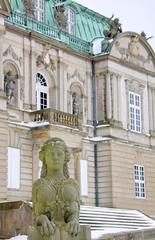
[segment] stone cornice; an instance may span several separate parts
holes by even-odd
[[[130,63],[124,62],[120,62],[120,59],[117,58],[109,55],[107,53],[106,55],[94,56],[93,59],[95,62],[107,61],[111,61],[123,66],[129,68],[133,70],[137,70],[135,71],[142,73],[155,77],[155,73],[147,70],[138,66],[136,66]]]

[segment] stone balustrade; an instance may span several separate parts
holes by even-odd
[[[78,128],[79,126],[79,121],[78,116],[71,114],[59,111],[54,109],[48,108],[49,109],[44,109],[33,112],[33,121],[46,121],[50,123],[51,124],[57,124],[62,125],[73,128]]]

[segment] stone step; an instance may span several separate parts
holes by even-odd
[[[80,224],[83,225],[89,225],[91,226],[91,230],[103,230],[113,228],[118,229],[135,230],[142,229],[151,228],[155,227],[155,221],[138,211],[134,210],[119,209],[111,208],[105,208],[88,206],[84,206],[82,205],[80,209]]]

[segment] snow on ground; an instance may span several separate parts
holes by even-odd
[[[20,235],[10,238],[10,240],[27,240],[27,235]]]
[[[105,230],[97,230],[91,231],[91,240],[96,240],[103,239],[103,235],[104,236],[107,234],[112,234],[125,232],[132,231],[129,229],[130,230],[125,229],[124,231],[124,229],[114,228],[105,228]]]

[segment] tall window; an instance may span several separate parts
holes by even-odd
[[[20,187],[20,149],[14,148],[9,147],[8,150],[8,188],[19,189]]]
[[[141,132],[141,96],[135,93],[131,92],[129,92],[129,109],[130,125],[130,129],[133,131],[137,132]]]
[[[43,22],[44,20],[44,0],[36,0],[34,1],[35,7],[35,16],[37,20]]]
[[[67,18],[67,27],[68,33],[73,34],[71,35],[75,35],[75,13],[72,9],[68,9]]]
[[[37,108],[38,110],[46,108],[48,108],[48,88],[47,83],[44,77],[39,73],[38,72],[36,77],[37,93],[36,95],[37,99]]]
[[[144,166],[139,165],[135,165],[134,168],[135,184],[135,196],[138,198],[145,198],[145,177]]]
[[[88,196],[88,165],[87,160],[80,160],[80,173],[81,185],[80,183],[81,191],[81,195],[84,196]]]

